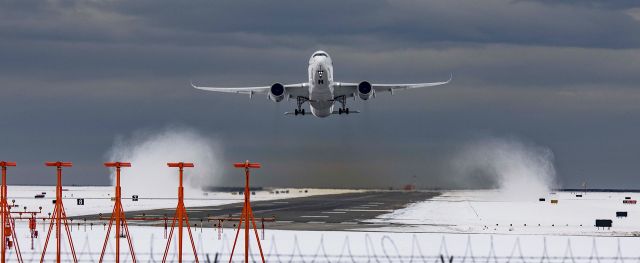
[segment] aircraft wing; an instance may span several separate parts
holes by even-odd
[[[387,91],[392,93],[397,90],[413,89],[429,87],[447,84],[452,80],[452,73],[449,79],[445,81],[438,82],[424,83],[400,84],[377,84],[373,83],[371,84],[372,88],[375,92],[382,92]],[[335,84],[336,96],[345,95],[353,95],[353,93],[357,92],[358,84],[360,83],[349,83],[339,82]]]
[[[270,90],[271,86],[244,87],[210,87],[198,86],[191,83],[191,87],[202,90],[218,92],[229,93],[248,94],[250,97],[255,94],[268,94]],[[283,85],[287,94],[294,96],[301,96],[308,97],[308,83],[299,83],[295,84],[291,84]]]

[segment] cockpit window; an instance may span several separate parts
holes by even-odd
[[[316,53],[318,54],[314,54],[313,57],[315,57],[322,56],[327,57],[327,54],[323,53]]]

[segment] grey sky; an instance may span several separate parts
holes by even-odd
[[[447,187],[448,157],[462,144],[482,136],[515,137],[553,150],[560,182],[566,187],[575,187],[587,179],[593,187],[640,188],[637,177],[640,166],[640,88],[640,5],[633,1],[517,1],[497,0],[475,1],[288,1],[5,1],[0,4],[0,118],[0,159],[19,161],[19,167],[11,172],[10,183],[54,183],[53,171],[42,166],[43,160],[66,160],[76,162],[64,181],[69,184],[106,184],[110,181],[101,163],[117,136],[127,136],[141,129],[157,129],[176,124],[191,127],[222,142],[225,162],[250,159],[264,162],[266,167],[255,181],[262,185],[386,187],[411,182],[414,174],[420,186]],[[402,82],[438,81],[455,72],[454,82],[443,88],[385,94],[367,102],[349,102],[364,113],[343,118],[286,118],[281,113],[293,109],[293,103],[273,103],[260,96],[250,101],[245,96],[207,93],[191,89],[187,83],[231,85],[264,85],[305,81],[307,58],[318,48],[329,52],[334,60],[336,79],[343,81]],[[230,168],[222,185],[238,184]]]

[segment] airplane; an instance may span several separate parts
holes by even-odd
[[[442,85],[449,83],[452,79],[452,73],[448,80],[440,82],[405,84],[373,84],[367,81],[363,81],[359,83],[335,82],[333,76],[334,71],[332,60],[328,53],[318,49],[309,59],[308,74],[308,82],[293,84],[284,84],[276,83],[270,86],[248,87],[205,87],[197,86],[191,83],[192,87],[197,89],[210,91],[232,93],[247,94],[251,97],[255,94],[267,94],[269,99],[275,102],[281,102],[285,97],[288,99],[295,98],[297,102],[297,108],[293,112],[285,112],[286,115],[304,115],[308,113],[302,107],[305,102],[309,102],[311,112],[314,116],[323,118],[334,114],[343,115],[341,114],[359,113],[359,111],[351,111],[346,106],[347,98],[358,97],[363,100],[367,100],[371,98],[375,98],[377,92],[389,92],[392,94],[398,90],[421,88]],[[335,101],[341,105],[336,112],[334,109]]]

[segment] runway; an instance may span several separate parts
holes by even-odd
[[[365,220],[372,219],[379,215],[388,213],[414,202],[423,201],[438,196],[439,192],[429,191],[369,191],[360,193],[325,195],[306,197],[252,202],[252,207],[256,218],[264,217],[268,218],[275,217],[276,222],[265,222],[265,229],[294,230],[336,231],[363,228],[373,228],[379,226],[386,226],[387,224],[377,224],[361,222]],[[239,218],[242,208],[242,202],[220,206],[192,207],[187,208],[191,225],[213,227],[218,221],[207,221],[208,218],[216,217],[228,217]],[[142,211],[132,211],[126,213],[128,218],[173,216],[173,209],[157,209]],[[165,222],[156,222],[130,220],[130,224],[156,225],[163,226]],[[233,227],[236,222],[227,221],[222,225],[226,227]],[[90,220],[98,217],[94,215],[85,217]],[[261,222],[257,221],[259,228]]]

